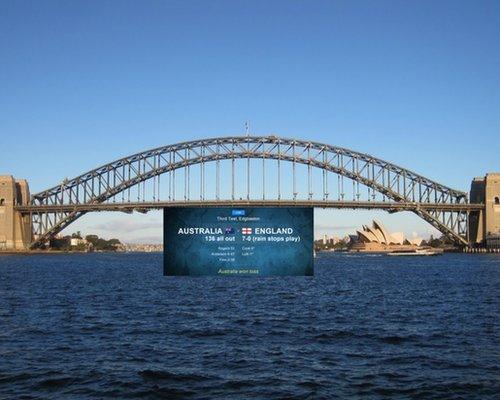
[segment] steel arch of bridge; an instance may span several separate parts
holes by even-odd
[[[22,212],[31,214],[35,233],[33,247],[38,247],[87,212],[108,209],[140,209],[142,202],[125,201],[123,194],[135,187],[139,192],[146,181],[153,182],[153,201],[144,204],[144,208],[158,208],[171,205],[195,205],[244,204],[271,205],[303,205],[309,203],[297,200],[296,164],[307,165],[309,198],[310,204],[317,207],[326,207],[377,208],[395,211],[409,209],[456,242],[463,245],[467,244],[467,222],[470,209],[466,193],[452,189],[406,169],[366,154],[335,146],[308,141],[268,136],[232,136],[190,141],[161,147],[128,156],[104,165],[72,179],[66,179],[58,185],[32,196],[31,205],[17,208]],[[167,202],[160,201],[160,176],[167,173],[175,175],[175,170],[186,169],[185,179],[189,179],[190,166],[200,165],[200,199],[196,202],[191,201],[185,192],[184,199],[177,200],[170,195]],[[276,199],[252,199],[250,195],[250,159],[262,159],[264,169],[266,160],[276,160],[278,195]],[[232,160],[232,195],[230,199],[219,198],[219,163],[223,160]],[[247,199],[236,199],[234,194],[235,178],[234,162],[247,159]],[[216,198],[210,201],[204,197],[205,165],[216,162]],[[282,162],[292,165],[293,191],[291,198],[283,198],[280,187]],[[313,201],[310,177],[312,168],[321,168],[323,175],[323,199]],[[337,201],[330,200],[325,175],[330,172],[342,179],[342,193]],[[343,177],[358,185],[358,196],[351,202],[345,202],[343,190]],[[368,202],[359,201],[359,184],[367,186],[369,194]],[[384,202],[370,202],[370,190],[383,196]],[[122,199],[116,202],[118,194],[122,194]]]

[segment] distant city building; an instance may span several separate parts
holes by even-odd
[[[125,244],[124,247],[124,251],[129,252],[162,252],[163,250],[163,244]]]
[[[329,236],[328,234],[324,234],[321,240],[324,246],[327,247],[336,245],[341,240],[337,237],[339,236],[332,235],[334,236]]]

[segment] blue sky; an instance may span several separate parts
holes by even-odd
[[[69,1],[27,1],[0,1],[0,172],[29,179],[33,193],[113,159],[156,146],[204,137],[243,133],[245,120],[251,120],[252,132],[315,140],[366,152],[403,166],[458,189],[468,190],[471,178],[500,168],[500,3],[496,1],[180,1]],[[158,214],[131,216],[97,214],[86,217],[70,228],[124,236],[127,241],[158,237]],[[421,235],[431,231],[428,225],[409,214],[319,212],[326,224],[344,232],[376,216],[391,228]],[[117,227],[128,225],[126,235]]]

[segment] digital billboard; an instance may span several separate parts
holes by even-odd
[[[175,275],[200,276],[204,275],[233,276],[266,276],[313,275],[313,209],[293,207],[288,208],[274,207],[230,208],[176,208],[164,208],[164,275]]]

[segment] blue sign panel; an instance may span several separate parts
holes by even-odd
[[[302,208],[258,207],[254,208],[164,208],[164,275],[187,275],[192,276],[209,275],[232,276],[266,276],[313,275],[313,208]]]

